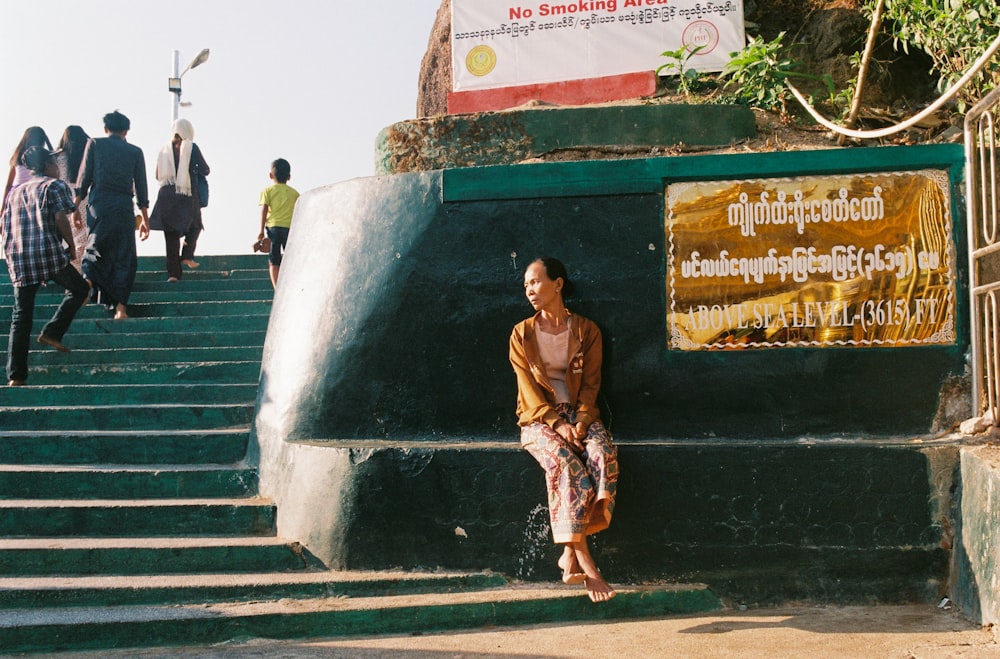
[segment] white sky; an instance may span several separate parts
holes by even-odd
[[[193,123],[196,141],[212,169],[210,206],[203,211],[206,228],[198,244],[200,254],[249,253],[259,227],[258,194],[268,183],[269,162],[280,156],[288,159],[292,168],[291,185],[300,191],[374,173],[374,141],[381,128],[414,117],[420,64],[440,0],[353,0],[168,0],[0,0],[0,60],[5,64],[0,101],[0,161],[5,177],[10,156],[28,125],[42,126],[55,146],[66,125],[79,124],[92,137],[103,136],[102,115],[117,108],[132,120],[128,141],[144,150],[152,203],[157,187],[153,176],[157,151],[170,139],[172,95],[167,88],[174,50],[179,50],[182,71],[203,47],[211,50],[210,60],[184,74],[182,101],[193,103],[179,113]],[[163,254],[163,234],[156,232],[139,247],[141,256]]]

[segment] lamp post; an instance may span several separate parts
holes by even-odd
[[[178,117],[181,93],[181,80],[183,76],[187,71],[196,67],[208,60],[210,51],[206,48],[201,50],[198,54],[183,71],[179,71],[179,64],[180,56],[179,51],[174,50],[172,54],[172,76],[168,78],[168,90],[173,94],[171,122],[175,121]]]

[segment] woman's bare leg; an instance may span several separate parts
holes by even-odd
[[[590,554],[586,539],[572,545],[578,562],[585,575],[585,587],[591,601],[597,603],[607,601],[615,597],[616,592],[604,579]]]
[[[565,544],[563,553],[557,562],[562,571],[562,582],[572,585],[584,583],[586,579],[586,575],[582,570],[576,557],[576,552],[571,544]]]

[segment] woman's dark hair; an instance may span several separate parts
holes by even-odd
[[[558,278],[563,278],[562,295],[564,299],[571,297],[575,289],[573,282],[569,278],[565,266],[560,260],[553,257],[546,256],[542,256],[535,259],[532,263],[541,263],[545,269],[546,273],[550,280],[554,280]]]
[[[280,183],[286,183],[290,177],[290,165],[288,161],[283,158],[279,158],[274,160],[271,167],[276,180]]]
[[[31,146],[41,146],[46,148],[51,152],[53,149],[51,143],[45,132],[41,127],[36,126],[32,126],[26,129],[20,141],[14,151],[10,161],[10,166],[13,167],[18,164],[23,153]]]
[[[89,137],[83,129],[77,125],[70,125],[65,130],[61,137],[57,148],[66,153],[67,173],[68,180],[74,184],[78,176],[80,166]]]
[[[111,133],[121,133],[130,130],[130,121],[128,117],[116,110],[103,116],[104,127]]]

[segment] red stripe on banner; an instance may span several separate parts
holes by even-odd
[[[489,89],[453,92],[448,95],[448,114],[456,114],[502,110],[522,105],[534,100],[563,105],[586,105],[653,95],[657,87],[657,77],[653,71],[642,72],[568,81]]]

